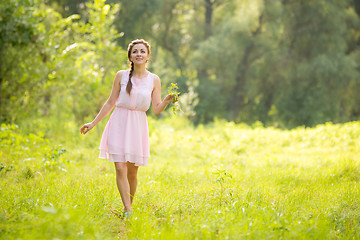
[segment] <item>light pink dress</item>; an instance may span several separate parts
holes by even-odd
[[[99,158],[107,159],[111,162],[128,162],[135,163],[135,166],[144,166],[148,165],[148,159],[150,156],[148,124],[146,113],[150,106],[153,87],[153,82],[154,74],[150,73],[143,79],[131,78],[132,83],[132,89],[130,95],[126,92],[126,88],[129,78],[129,69],[123,72],[121,83],[121,90],[118,98],[116,102],[116,107],[112,113],[109,120],[104,129],[99,147],[100,151]]]

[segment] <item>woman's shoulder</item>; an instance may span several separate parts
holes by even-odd
[[[116,74],[116,78],[118,79],[121,84],[125,84],[126,83],[126,79],[124,79],[126,75],[127,75],[129,70],[119,70]]]
[[[153,88],[156,88],[161,86],[161,82],[159,76],[153,73],[150,74],[154,77],[152,77]]]
[[[153,76],[153,80],[156,81],[160,81],[160,80],[159,76],[154,73],[153,73],[149,71],[149,73]]]
[[[123,76],[126,72],[130,71],[128,69],[126,70],[119,70],[116,75]]]
[[[153,83],[152,81],[153,85],[152,83],[153,87],[159,86],[158,85],[160,84],[160,80],[159,76],[154,73],[149,73],[153,76],[152,77]]]

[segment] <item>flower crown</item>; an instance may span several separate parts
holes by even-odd
[[[146,45],[149,49],[150,50],[151,48],[149,43],[143,39],[136,39],[132,41],[128,46],[127,51],[129,51],[131,47],[135,45],[135,44],[139,44],[141,43]]]

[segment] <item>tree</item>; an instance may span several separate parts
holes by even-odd
[[[16,48],[14,47],[6,49],[6,55],[17,57],[18,62],[16,69],[7,62],[1,62],[5,68],[11,68],[4,77],[4,85],[2,101],[6,107],[6,113],[11,117],[7,121],[17,122],[26,118],[29,122],[40,117],[50,117],[54,119],[54,123],[60,123],[62,119],[70,119],[83,122],[88,115],[92,115],[102,106],[110,92],[113,79],[117,71],[126,64],[126,54],[116,43],[116,39],[122,36],[112,25],[119,7],[118,5],[112,6],[105,4],[105,0],[97,0],[86,5],[89,10],[87,22],[79,21],[80,15],[74,15],[64,18],[60,14],[44,5],[36,5],[36,11],[24,12],[30,16],[23,14],[23,18],[31,16],[33,20],[34,36],[36,40],[24,46]],[[16,38],[17,31],[13,31],[13,36],[7,37]],[[18,21],[13,18],[9,21]]]
[[[7,102],[16,100],[18,96],[11,95],[13,91],[15,91],[21,87],[23,91],[29,88],[28,83],[27,85],[22,81],[15,81],[20,77],[17,73],[20,67],[19,64],[23,58],[29,57],[37,38],[35,22],[35,17],[30,13],[37,7],[36,2],[25,0],[17,0],[19,1],[3,2],[0,3],[0,81],[0,104],[1,122],[6,121],[4,122],[10,121],[12,117],[7,106],[6,107]]]

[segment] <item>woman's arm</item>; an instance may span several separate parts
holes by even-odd
[[[84,124],[81,128],[81,134],[85,134],[89,131],[99,122],[109,113],[114,106],[119,95],[121,88],[121,80],[123,72],[124,71],[119,71],[116,75],[113,84],[110,96],[109,97],[95,118],[91,123]]]
[[[160,114],[165,108],[168,104],[172,102],[174,98],[174,96],[169,94],[165,97],[163,101],[161,101],[161,82],[159,77],[157,76],[155,76],[154,82],[154,86],[152,94],[152,101],[153,109],[156,114]]]

